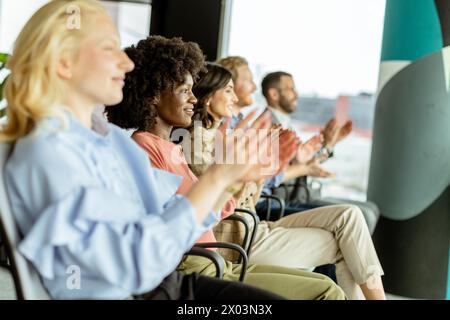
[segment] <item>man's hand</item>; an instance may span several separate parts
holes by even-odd
[[[344,139],[345,138],[351,133],[353,129],[353,125],[352,121],[349,120],[340,128],[338,137],[337,142],[337,143]]]
[[[323,134],[324,138],[324,145],[328,148],[333,148],[336,144],[338,141],[339,134],[340,130],[340,128],[335,118],[331,118],[333,119],[329,120],[321,132]]]
[[[334,177],[335,173],[329,171],[320,166],[320,162],[325,159],[320,157],[318,158],[312,159],[311,161],[306,164],[307,168],[307,175],[313,177],[322,177],[320,178]]]
[[[323,142],[323,138],[322,134],[318,134],[299,146],[297,152],[296,156],[296,160],[300,163],[306,164],[307,163],[312,159],[313,159],[317,152],[322,148]]]
[[[335,118],[334,118],[329,121],[321,132],[324,137],[324,146],[331,149],[339,142],[345,138],[350,134],[353,129],[353,124],[350,120],[346,122],[343,126],[339,126]]]

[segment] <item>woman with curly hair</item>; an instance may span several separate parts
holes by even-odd
[[[177,192],[183,194],[189,191],[199,181],[190,170],[181,147],[169,140],[174,127],[186,127],[190,125],[194,107],[197,101],[191,90],[200,73],[206,71],[203,54],[198,45],[191,42],[185,42],[178,38],[169,39],[157,36],[152,36],[125,50],[135,64],[135,69],[126,75],[123,101],[117,105],[105,108],[109,120],[125,129],[137,129],[131,137],[147,152],[153,166],[180,175],[183,180]],[[290,299],[341,299],[345,297],[340,288],[324,276],[295,269],[264,265],[251,265],[247,270],[245,283],[269,290]],[[211,262],[201,257],[186,257],[177,269],[187,274],[197,272],[203,275],[214,275],[214,267]],[[242,266],[227,261],[224,275],[224,279],[237,281]],[[222,195],[222,201],[215,204],[219,211],[223,204],[232,199],[232,189]],[[216,242],[214,235],[210,228],[198,241]],[[258,178],[260,170],[255,170],[249,179]],[[181,225],[171,231],[175,234],[184,227]],[[222,210],[222,218],[231,212]],[[267,119],[267,114],[256,120]]]
[[[68,299],[278,299],[276,295],[247,285],[194,275],[186,276],[174,271],[185,253],[200,235],[214,223],[216,216],[210,211],[224,189],[244,179],[253,166],[240,165],[216,166],[184,196],[173,196],[179,184],[178,178],[149,166],[147,155],[118,128],[93,112],[97,104],[116,104],[121,101],[125,74],[134,69],[134,64],[121,49],[119,36],[113,22],[99,2],[92,0],[53,0],[37,11],[26,24],[17,38],[12,55],[7,65],[11,73],[6,83],[5,94],[8,105],[8,122],[0,132],[2,157],[9,148],[6,142],[15,144],[4,168],[5,184],[14,217],[22,236],[17,249],[37,271],[51,298]],[[244,140],[240,139],[237,146],[255,152]],[[69,21],[81,23],[80,28],[67,28]],[[77,284],[68,283],[75,274],[79,276]]]

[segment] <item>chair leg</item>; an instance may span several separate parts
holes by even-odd
[[[9,264],[8,259],[7,257],[5,248],[2,242],[0,240],[0,266],[5,268],[9,268]]]

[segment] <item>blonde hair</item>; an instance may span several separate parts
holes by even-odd
[[[217,63],[231,72],[233,81],[236,82],[237,76],[238,76],[237,71],[238,68],[242,66],[248,66],[248,62],[245,58],[238,56],[232,56],[224,58],[218,60]]]
[[[57,75],[57,64],[62,53],[76,54],[77,48],[81,38],[88,32],[84,26],[86,22],[85,16],[92,13],[107,14],[106,9],[96,0],[53,0],[39,9],[28,21],[21,31],[15,43],[12,56],[8,60],[6,66],[11,72],[5,84],[4,93],[7,103],[7,123],[0,133],[0,141],[14,141],[27,134],[31,131],[39,120],[49,116],[61,116],[61,109],[55,107],[61,102],[62,92],[62,82]]]

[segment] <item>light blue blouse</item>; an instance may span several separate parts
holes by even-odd
[[[13,152],[5,167],[5,178],[13,212],[23,237],[18,249],[36,268],[42,277],[44,284],[53,298],[120,299],[152,290],[170,273],[176,268],[184,253],[190,249],[199,236],[214,224],[218,216],[211,212],[201,226],[196,223],[194,208],[186,198],[174,195],[182,178],[151,167],[146,153],[120,129],[98,116],[93,119],[93,131],[86,128],[72,116],[67,115],[67,128],[61,128],[61,121],[55,118],[44,120],[29,134],[16,142]],[[76,275],[70,270],[80,270],[79,285],[69,285]]]

